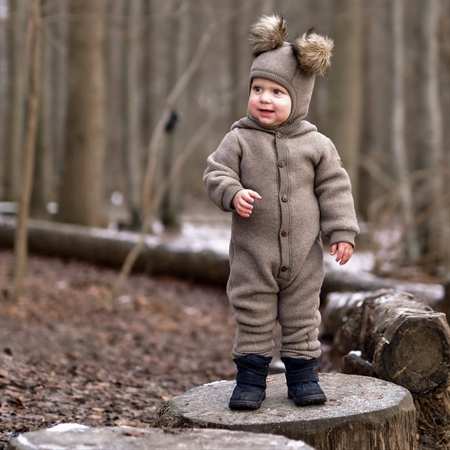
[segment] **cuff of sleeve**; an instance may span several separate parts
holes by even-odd
[[[230,187],[226,189],[222,198],[222,206],[224,211],[234,211],[236,210],[232,207],[231,202],[236,194],[238,192],[244,189],[240,186],[230,186]]]
[[[336,231],[331,233],[329,237],[330,241],[330,246],[337,243],[342,242],[346,242],[350,244],[354,247],[355,247],[355,239],[356,233],[352,231]]]

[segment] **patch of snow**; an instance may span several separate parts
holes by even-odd
[[[27,438],[23,435],[19,435],[17,438],[17,440],[20,444],[24,446],[29,447],[32,449],[36,449],[39,447],[37,447],[33,444],[29,442]]]
[[[328,251],[324,251],[324,262],[327,267],[331,270],[336,271],[358,273],[362,271],[369,272],[373,269],[375,261],[373,253],[366,251],[357,251],[353,254],[351,259],[345,265],[341,266],[335,261],[337,255],[331,256]]]
[[[139,234],[134,232],[124,231],[118,231],[114,229],[96,228],[90,229],[90,234],[95,237],[103,237],[101,238],[120,240],[133,242],[137,242],[139,238]]]
[[[75,423],[62,423],[64,424],[59,424],[53,427],[48,429],[47,432],[63,432],[77,430],[85,430],[89,428],[87,426]]]

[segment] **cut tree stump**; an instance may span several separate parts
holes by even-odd
[[[323,315],[325,333],[334,334],[334,346],[343,353],[359,349],[363,361],[370,363],[376,376],[404,387],[417,397],[427,395],[432,392],[445,389],[450,381],[450,331],[445,314],[434,311],[425,300],[407,293],[401,293],[390,290],[383,290],[378,292],[331,295]],[[357,358],[348,357],[344,363],[358,364]],[[353,373],[357,370],[349,369]],[[343,372],[347,371],[343,366]]]
[[[158,425],[165,428],[208,428],[238,430],[281,435],[291,439],[302,440],[318,450],[358,450],[365,449],[408,450],[416,448],[416,412],[411,394],[404,388],[382,380],[361,376],[329,373],[320,375],[320,383],[328,399],[327,403],[319,406],[297,407],[287,397],[285,378],[283,374],[268,376],[267,397],[258,411],[233,411],[228,408],[228,402],[235,385],[235,381],[224,381],[207,384],[190,390],[185,393],[170,400],[160,409]]]
[[[178,449],[191,450],[215,450],[219,449],[236,450],[246,449],[251,450],[289,450],[315,450],[303,442],[290,440],[284,437],[264,434],[259,435],[239,431],[198,429],[192,430],[173,430],[149,429],[125,427],[112,427],[92,428],[77,424],[62,424],[50,429],[25,433],[11,439],[7,450],[48,450],[52,449],[65,450],[87,449],[94,450],[174,450]]]

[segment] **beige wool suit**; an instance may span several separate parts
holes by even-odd
[[[208,157],[204,183],[207,194],[218,207],[233,214],[230,247],[230,275],[226,293],[234,310],[237,327],[233,356],[242,357],[251,354],[271,357],[273,353],[273,332],[278,321],[282,327],[281,356],[307,359],[320,357],[320,344],[318,340],[318,329],[320,321],[319,295],[323,279],[323,254],[321,234],[330,238],[330,243],[347,242],[353,245],[355,236],[359,231],[355,213],[349,178],[332,141],[317,131],[315,126],[304,120],[308,109],[315,77],[305,76],[291,61],[290,47],[285,45],[281,48],[261,55],[253,63],[251,76],[268,78],[286,87],[290,93],[293,107],[287,121],[275,127],[265,126],[251,116],[242,119],[234,124],[215,152]],[[263,198],[254,202],[251,217],[243,218],[234,211],[231,203],[235,194],[241,189],[253,189]]]

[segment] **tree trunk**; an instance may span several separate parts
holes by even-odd
[[[53,132],[53,127],[51,118],[52,114],[52,93],[51,89],[52,85],[51,58],[50,30],[48,26],[44,26],[42,30],[41,68],[40,106],[38,130],[36,145],[35,165],[33,186],[30,209],[30,216],[35,218],[44,219],[49,219],[49,213],[47,210],[47,204],[52,200],[53,188],[53,172],[54,152],[52,136]],[[48,0],[41,0],[41,8],[45,9]]]
[[[350,0],[337,0],[334,4],[336,9],[335,16],[334,38],[335,42],[334,53],[330,69],[330,85],[329,136],[336,146],[352,182],[356,206],[358,206],[359,154],[361,119],[362,71],[362,19],[361,8],[362,2],[357,2]]]
[[[362,132],[360,162],[361,168],[359,189],[360,193],[359,202],[361,207],[360,212],[365,216],[368,211],[367,205],[374,199],[396,187],[392,168],[388,161],[391,155],[389,130],[392,117],[391,113],[392,95],[392,60],[391,53],[392,33],[389,26],[390,3],[382,2],[364,2],[364,18],[363,25],[365,34],[364,39],[364,74],[363,78],[364,86],[364,107],[362,111]]]
[[[55,190],[54,196],[56,197],[57,193],[57,188],[60,183],[63,162],[65,129],[67,110],[67,44],[69,23],[65,20],[59,20],[56,23],[49,25],[52,38],[52,99],[53,103],[52,110],[52,115],[53,133],[52,140],[54,148]],[[53,3],[54,12],[56,16],[65,16],[68,11],[68,0],[61,0]]]
[[[114,0],[107,3],[106,12],[108,16],[121,19],[111,21],[106,29],[105,88],[106,97],[105,102],[105,144],[104,188],[106,195],[110,200],[113,193],[118,192],[116,195],[115,206],[109,204],[109,208],[115,208],[114,211],[125,211],[122,219],[113,216],[109,218],[114,222],[122,221],[129,223],[129,213],[122,205],[126,198],[127,184],[124,160],[124,143],[125,111],[123,95],[124,75],[124,41],[126,22],[122,21],[124,10],[124,0]]]
[[[103,213],[103,165],[104,143],[104,38],[104,0],[90,1],[70,0],[69,11],[73,18],[70,24],[68,48],[68,107],[65,146],[65,165],[60,192],[58,221],[95,226],[107,225]]]
[[[324,316],[335,317],[341,326],[335,337],[336,346],[344,351],[361,350],[362,358],[370,363],[376,376],[407,388],[415,396],[425,396],[444,389],[450,381],[450,331],[445,315],[434,311],[425,300],[405,293],[398,293],[394,291],[379,291],[371,294],[355,294],[345,300],[341,298],[327,305]]]
[[[182,149],[186,142],[186,135],[188,131],[186,127],[186,117],[195,103],[193,99],[188,99],[187,92],[183,92],[175,104],[171,119],[173,124],[169,121],[166,128],[167,135],[164,163],[164,174],[167,176],[175,162],[181,153]],[[183,0],[180,7],[179,18],[175,27],[176,39],[175,50],[172,55],[172,86],[174,86],[181,77],[189,63],[191,35],[191,7],[190,0]],[[182,180],[177,177],[168,189],[161,204],[160,218],[165,227],[174,230],[181,230],[181,213],[182,207],[181,194]]]
[[[422,45],[420,63],[423,81],[418,84],[419,92],[421,133],[418,137],[420,149],[420,169],[428,168],[430,175],[422,189],[428,190],[428,195],[422,196],[422,200],[419,205],[420,212],[426,212],[431,203],[440,203],[446,194],[444,189],[446,173],[441,169],[445,168],[442,122],[442,115],[440,106],[439,77],[439,35],[438,30],[440,7],[439,2],[432,0],[424,0],[421,4],[421,41]],[[450,271],[448,246],[441,244],[448,241],[448,224],[449,210],[447,205],[427,214],[428,218],[423,225],[419,227],[418,234],[421,243],[420,248],[421,256],[427,258],[431,267],[442,265]]]
[[[142,158],[140,120],[139,116],[140,112],[140,97],[138,84],[139,66],[141,61],[140,40],[140,36],[142,32],[142,26],[136,22],[141,18],[142,10],[142,4],[141,0],[129,0],[125,2],[125,14],[127,19],[125,47],[124,50],[124,102],[125,107],[124,128],[124,160],[126,169],[127,189],[127,202],[131,217],[131,225],[132,229],[139,229],[142,225],[141,195],[142,185]]]
[[[27,225],[33,177],[37,128],[39,110],[40,71],[41,29],[42,25],[40,7],[40,0],[33,0],[30,4],[30,13],[27,38],[28,56],[30,60],[28,65],[29,71],[28,75],[29,81],[28,101],[29,105],[28,110],[27,127],[23,181],[20,200],[20,204],[15,235],[14,251],[14,262],[13,277],[11,289],[11,296],[14,301],[18,300],[22,290],[26,267],[28,250],[27,237]]]
[[[420,253],[419,249],[417,236],[415,230],[411,228],[413,221],[413,203],[411,185],[408,181],[409,171],[408,157],[405,142],[405,100],[404,79],[405,73],[404,62],[405,58],[404,31],[404,2],[395,1],[393,5],[392,25],[393,31],[393,57],[394,61],[393,82],[393,122],[392,141],[393,160],[396,171],[398,181],[401,187],[401,203],[400,203],[402,222],[402,227],[406,234],[404,245],[404,256],[406,260],[413,261],[418,259]]]
[[[9,93],[10,103],[7,143],[5,155],[4,176],[4,182],[5,190],[4,199],[10,201],[19,201],[20,191],[21,191],[23,148],[24,141],[25,107],[25,46],[25,24],[27,5],[26,1],[16,0],[10,0],[10,16],[12,20],[10,35]]]

